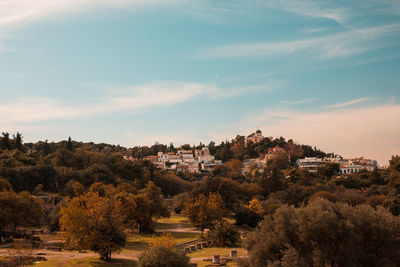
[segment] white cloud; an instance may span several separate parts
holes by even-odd
[[[84,103],[76,101],[72,104],[58,100],[40,97],[35,97],[25,98],[5,104],[0,104],[0,128],[6,125],[22,123],[31,123],[35,122],[55,119],[76,118],[88,117],[106,113],[119,112],[139,112],[148,107],[166,107],[187,101],[196,97],[205,96],[212,99],[231,97],[263,91],[269,91],[276,87],[275,83],[267,83],[261,86],[251,86],[240,88],[233,88],[223,89],[216,86],[198,83],[165,81],[161,82],[155,82],[137,86],[133,86],[111,90],[110,95],[105,99],[96,103]]]
[[[363,53],[390,45],[389,43],[382,42],[382,38],[395,34],[400,33],[400,24],[392,24],[390,25],[380,26],[368,28],[352,30],[316,38],[277,42],[265,42],[243,43],[233,44],[208,48],[200,52],[200,55],[209,58],[240,58],[247,57],[252,58],[257,57],[272,57],[282,55],[294,54],[304,52],[309,56],[327,59],[332,58],[344,58]]]
[[[293,100],[294,101],[287,100],[283,100],[279,102],[282,104],[293,105],[305,103],[311,102],[316,100],[317,99],[313,99],[309,98],[309,99]]]
[[[15,27],[28,24],[41,19],[52,18],[56,18],[63,15],[70,15],[78,12],[91,11],[95,10],[97,8],[115,8],[119,7],[138,8],[157,5],[158,6],[172,5],[183,2],[178,0],[70,0],[64,1],[42,0],[2,0],[0,3],[0,27]]]
[[[400,2],[397,0],[355,0],[349,1],[327,0],[320,1],[316,0],[275,0],[273,1],[261,1],[261,4],[269,8],[277,9],[307,17],[316,18],[321,18],[331,20],[345,27],[352,27],[352,25],[356,24],[361,20],[371,18],[375,15],[396,15],[400,14]]]
[[[224,131],[214,135],[213,138],[217,140],[222,140],[237,133],[246,134],[252,132],[256,128],[262,129],[264,135],[278,137],[283,136],[287,138],[291,138],[301,143],[316,146],[327,152],[333,152],[338,153],[345,157],[350,157],[361,156],[373,158],[378,160],[379,164],[386,164],[392,155],[396,154],[400,154],[400,141],[399,137],[400,129],[400,104],[390,103],[381,106],[365,107],[353,109],[346,109],[332,110],[320,112],[291,110],[265,110],[250,115],[236,125],[226,126]]]
[[[329,109],[340,108],[349,106],[364,102],[371,100],[373,99],[369,98],[359,98],[357,99],[352,100],[345,102],[336,104],[323,106],[322,108]]]
[[[350,14],[347,8],[339,6],[329,1],[322,1],[304,0],[300,1],[294,0],[276,0],[274,1],[266,1],[265,5],[270,8],[278,9],[297,14],[310,17],[331,19],[339,23],[342,23],[349,19]]]

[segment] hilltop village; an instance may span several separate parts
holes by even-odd
[[[180,172],[187,172],[197,174],[201,173],[206,174],[212,171],[219,166],[224,166],[224,162],[220,159],[216,159],[215,155],[211,154],[209,148],[204,145],[193,149],[188,149],[180,148],[175,152],[159,152],[155,155],[146,156],[140,159],[149,161],[161,169]],[[325,157],[307,157],[295,159],[295,167],[306,169],[311,172],[316,172],[318,167],[331,163],[337,163],[340,169],[339,174],[348,174],[355,173],[362,170],[372,171],[378,167],[376,160],[366,159],[362,157],[345,159],[343,157],[330,155]],[[269,161],[275,158],[281,157],[290,159],[290,154],[287,149],[287,145],[283,146],[275,145],[275,146],[267,148],[266,152],[260,152],[257,157],[252,158],[248,158],[241,160],[240,168],[243,175],[257,168],[261,173]],[[256,145],[267,139],[273,143],[273,137],[264,137],[261,130],[258,130],[244,138],[244,146]],[[124,154],[124,159],[134,161],[139,159],[128,154]]]

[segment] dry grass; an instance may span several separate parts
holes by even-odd
[[[126,244],[122,251],[126,251],[139,250],[144,250],[148,248],[148,243],[153,237],[154,236],[159,236],[163,233],[160,232],[156,232],[158,233],[149,234],[133,235],[128,236]],[[179,243],[185,242],[198,239],[201,235],[197,233],[174,232],[173,232],[169,232],[176,238],[176,242]]]
[[[240,248],[233,248],[221,247],[222,248],[213,247],[211,248],[206,248],[194,251],[187,254],[190,258],[195,258],[210,257],[210,258],[214,255],[218,254],[222,257],[228,257],[230,253],[231,250],[237,250],[238,254],[239,257],[246,256],[248,252],[244,249],[239,247]]]

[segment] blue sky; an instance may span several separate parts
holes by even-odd
[[[61,1],[39,0],[2,0],[0,6],[0,130],[9,132],[22,131],[25,141],[49,140],[54,141],[64,140],[70,136],[76,140],[113,143],[127,146],[150,145],[156,141],[175,144],[220,141],[233,138],[238,134],[246,135],[258,128],[267,136],[292,138],[298,142],[315,145],[329,152],[333,151],[347,157],[364,156],[378,159],[384,165],[392,154],[400,154],[400,87],[400,2],[395,0],[315,1],[279,0],[275,1],[143,0],[77,0]]]

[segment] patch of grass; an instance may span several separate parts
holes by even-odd
[[[113,259],[109,262],[105,262],[100,260],[100,259],[93,257],[86,257],[88,258],[70,259],[65,258],[49,259],[48,261],[44,261],[40,262],[34,266],[45,267],[65,267],[83,266],[90,267],[107,267],[111,266],[128,267],[136,267],[137,263],[136,262],[132,260],[122,259]]]
[[[240,248],[236,248],[220,247],[222,248],[217,247],[213,247],[211,248],[206,248],[194,251],[187,254],[190,258],[195,258],[208,257],[212,258],[213,255],[217,254],[221,256],[222,257],[228,257],[230,253],[231,250],[237,250],[238,254],[238,256],[246,256],[248,252],[244,249],[239,247]]]
[[[155,236],[159,236],[164,233],[158,232],[150,234],[130,235],[128,236],[127,241],[124,248],[121,250],[126,251],[137,251],[144,250],[148,248],[148,242]],[[168,232],[176,238],[177,245],[179,243],[180,243],[189,241],[199,239],[201,235],[198,233],[175,232],[174,232]]]
[[[192,227],[191,226],[189,222],[188,218],[183,215],[179,214],[172,213],[170,217],[168,218],[161,218],[156,220],[156,222],[161,223],[167,223],[184,224],[189,224],[190,226],[188,227]]]

